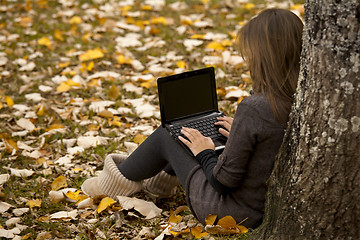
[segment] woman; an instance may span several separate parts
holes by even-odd
[[[214,145],[211,139],[203,136],[195,129],[183,128],[182,132],[188,139],[178,137],[182,142],[187,145],[193,154],[189,154],[161,126],[152,134],[128,157],[115,154],[110,155],[105,159],[104,169],[98,177],[89,179],[84,182],[82,189],[85,194],[92,196],[103,194],[113,197],[120,195],[130,195],[142,189],[157,196],[170,196],[179,180],[186,192],[187,203],[198,220],[203,223],[209,214],[215,214],[219,217],[230,215],[238,222],[247,219],[243,224],[247,227],[254,228],[261,224],[264,212],[265,194],[267,190],[266,182],[271,173],[276,155],[281,144],[292,103],[298,77],[301,46],[301,39],[303,24],[297,16],[288,10],[276,9],[269,9],[263,11],[240,29],[236,40],[239,52],[245,60],[249,68],[253,83],[253,95],[244,99],[238,106],[234,119],[227,117],[219,118],[216,125],[224,126],[218,131],[228,138],[225,149],[219,157],[215,154]]]

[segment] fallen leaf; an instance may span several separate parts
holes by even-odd
[[[214,225],[217,218],[217,215],[215,215],[211,214],[207,216],[205,220],[205,224],[208,225]]]
[[[102,199],[99,204],[97,208],[97,212],[99,213],[103,211],[109,207],[116,203],[117,202],[113,199],[109,197],[106,197]]]
[[[27,205],[31,208],[37,207],[41,207],[41,202],[42,204],[41,200],[37,199],[33,200],[29,200],[26,204]]]
[[[58,177],[52,182],[51,187],[53,191],[56,191],[60,189],[68,186],[66,177],[64,176],[60,176]]]
[[[120,89],[117,86],[113,85],[112,85],[109,90],[109,91],[108,95],[110,99],[115,100],[119,97],[120,93]]]
[[[54,36],[57,40],[64,41],[63,32],[63,31],[56,29],[54,32]]]
[[[37,41],[39,45],[41,45],[45,46],[51,50],[55,49],[54,48],[51,41],[48,37],[43,37],[39,39],[37,40],[39,41]]]
[[[0,201],[0,213],[4,213],[5,212],[12,207],[13,207],[12,205],[5,202]]]
[[[47,232],[42,232],[38,234],[36,238],[36,240],[43,240],[47,239],[52,238],[52,237],[51,233]]]
[[[104,56],[103,52],[98,48],[94,49],[90,49],[88,50],[84,53],[79,56],[79,60],[81,61],[85,61],[101,58],[105,57]]]
[[[21,232],[19,228],[15,228],[8,230],[4,229],[0,229],[0,237],[11,239],[15,238],[17,235],[15,234],[20,234]]]
[[[133,140],[134,142],[135,143],[140,145],[143,141],[145,141],[146,138],[147,137],[141,134],[137,134],[134,138]]]
[[[69,23],[72,24],[78,24],[82,23],[82,19],[78,16],[74,16],[70,19]]]
[[[35,125],[28,119],[23,118],[19,119],[17,122],[16,120],[17,125],[29,131],[33,131],[35,129]]]
[[[12,108],[14,104],[14,102],[10,96],[5,96],[4,99],[9,107],[10,108]]]
[[[191,230],[191,234],[197,239],[202,238],[210,234],[206,232],[203,232],[202,228],[198,226],[195,227],[192,227]]]
[[[53,124],[44,130],[48,132],[52,130],[59,129],[64,129],[65,127],[65,126],[61,124],[60,124],[57,123]]]
[[[228,230],[232,230],[237,228],[237,224],[235,220],[232,216],[226,216],[220,219],[219,220],[217,224],[218,225],[219,225],[225,229]]]
[[[76,210],[72,210],[74,211],[60,211],[50,215],[50,219],[59,220],[75,220],[78,214],[78,211]]]
[[[133,209],[134,209],[140,213],[144,216],[145,216],[145,219],[150,219],[156,217],[160,215],[162,211],[163,210],[159,208],[152,202],[146,201],[141,199],[133,198],[122,196],[117,196],[118,199],[122,208],[126,210]]]
[[[18,208],[13,210],[13,214],[16,216],[21,216],[26,213],[31,209],[28,208]]]
[[[63,200],[64,198],[65,200],[65,196],[63,192],[59,191],[50,191],[49,194],[48,198],[49,198],[52,203],[57,203]]]
[[[31,170],[25,169],[18,169],[10,168],[11,174],[12,175],[14,175],[18,177],[27,177],[32,176],[35,172]]]
[[[105,118],[112,118],[114,116],[113,113],[107,110],[104,110],[100,112],[99,111],[98,115]]]
[[[8,174],[1,174],[0,177],[0,185],[4,184],[5,183],[10,179],[10,175]]]

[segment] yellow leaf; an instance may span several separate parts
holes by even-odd
[[[153,24],[162,24],[166,25],[167,23],[166,19],[163,17],[154,17],[152,18],[151,18],[150,22]]]
[[[24,27],[28,27],[31,26],[32,22],[33,24],[33,19],[30,17],[23,17],[22,19],[21,17],[20,24],[20,25]]]
[[[2,102],[0,102],[0,110],[4,107]]]
[[[153,87],[157,86],[157,85],[156,81],[152,80],[153,81],[149,81],[141,83],[140,86],[145,88],[149,89]]]
[[[39,116],[43,116],[45,113],[45,109],[44,105],[40,105],[39,110],[37,112],[38,117]]]
[[[92,70],[94,66],[94,62],[92,61],[88,64],[87,69],[87,71],[92,71]]]
[[[206,47],[207,49],[211,49],[215,50],[224,51],[225,49],[222,44],[216,41],[211,41],[213,42],[208,43]]]
[[[63,32],[59,30],[56,29],[54,32],[54,35],[55,39],[62,41],[64,41]]]
[[[50,39],[47,37],[43,37],[39,39],[37,40],[39,41],[37,41],[39,45],[42,45],[48,47],[49,49],[53,49],[52,43]]]
[[[232,41],[228,39],[225,39],[221,41],[221,45],[224,46],[232,46],[233,45],[233,41]]]
[[[98,131],[100,128],[101,127],[93,124],[89,124],[91,125],[87,125],[89,126],[87,127],[89,131]]]
[[[86,61],[100,58],[104,57],[104,55],[102,51],[98,48],[94,49],[90,49],[88,50],[84,53],[79,56],[79,60],[82,61]]]
[[[152,26],[149,32],[150,34],[155,35],[161,33],[161,29],[157,28],[154,28]]]
[[[113,117],[113,113],[111,113],[111,112],[107,110],[104,110],[98,113],[98,115],[102,117],[108,118],[112,118]]]
[[[85,170],[81,168],[72,168],[74,169],[70,169],[75,172],[80,172]]]
[[[122,126],[122,123],[119,121],[112,121],[108,124],[112,125],[110,126],[114,126],[118,127]]]
[[[42,164],[46,162],[47,161],[43,158],[39,158],[35,160],[35,163],[38,164]]]
[[[176,63],[179,68],[185,69],[187,65],[185,61],[179,61]]]
[[[227,93],[225,89],[225,88],[220,87],[216,89],[217,93],[217,95],[224,97]]]
[[[190,37],[192,39],[203,39],[205,36],[205,34],[195,34]]]
[[[67,84],[70,86],[74,86],[78,87],[82,85],[81,84],[77,82],[75,82],[71,79],[70,79],[66,81],[66,85]]]
[[[219,225],[223,228],[227,230],[232,230],[237,228],[237,224],[235,220],[232,216],[226,216],[220,219],[219,220],[217,224],[218,225]]]
[[[76,201],[77,203],[79,200],[79,194],[82,192],[79,190],[75,192],[70,191],[65,194],[68,198]]]
[[[238,228],[241,232],[242,233],[247,233],[248,231],[249,230],[245,227],[241,225],[236,226],[238,227]]]
[[[69,91],[72,87],[68,84],[66,82],[62,82],[57,88],[56,91],[60,93]]]
[[[44,130],[48,132],[49,131],[54,129],[58,129],[65,128],[65,126],[61,124],[56,123],[54,124],[53,124],[49,127],[46,129]]]
[[[244,5],[244,9],[245,8],[249,10],[254,9],[255,8],[255,4],[252,3],[248,3]]]
[[[97,212],[99,213],[103,211],[114,204],[115,203],[117,202],[113,199],[109,197],[106,197],[102,199],[97,208]]]
[[[52,183],[51,186],[53,191],[56,191],[64,187],[65,187],[69,186],[67,184],[67,180],[65,176],[61,176],[57,177]]]
[[[147,137],[141,134],[137,134],[134,138],[134,143],[141,144],[146,138]]]
[[[5,145],[6,149],[9,153],[13,152],[13,150],[19,150],[17,146],[17,142],[12,139],[11,139],[10,135],[5,133],[6,134],[0,134],[0,137],[3,141]]]
[[[168,221],[171,223],[175,223],[176,224],[181,222],[182,220],[182,216],[174,214],[174,212],[172,211],[170,211],[170,216]]]
[[[292,10],[297,10],[302,16],[304,13],[304,5],[302,4],[296,4],[291,7]]]
[[[31,208],[37,207],[41,207],[41,202],[42,204],[41,200],[37,199],[33,200],[29,200],[26,204],[27,205]]]
[[[191,228],[191,234],[197,239],[207,236],[210,233],[204,232],[203,232],[200,226],[196,226],[196,227]]]
[[[189,207],[185,205],[181,206],[179,206],[174,212],[175,215],[183,211],[189,211]]]
[[[117,59],[116,57],[118,63],[121,64],[131,64],[132,61],[133,60],[126,57],[123,55],[119,55],[118,57],[117,55]]]
[[[37,0],[36,3],[40,8],[47,8],[48,6],[48,1],[46,0]]]
[[[205,220],[206,225],[214,225],[215,222],[217,218],[217,215],[215,215],[211,214],[207,216]]]
[[[210,0],[202,0],[200,1],[204,4],[207,4]]]
[[[150,11],[153,9],[152,6],[148,5],[143,5],[141,8],[141,10],[145,10]]]
[[[119,97],[120,93],[120,89],[117,86],[113,85],[112,85],[109,90],[109,91],[108,95],[110,99],[115,100]]]
[[[89,88],[90,87],[100,86],[100,83],[98,79],[92,79],[88,84]]]
[[[10,96],[5,96],[5,98],[4,99],[9,107],[9,109],[10,107],[11,109],[14,104],[14,102]]]
[[[60,63],[58,65],[59,68],[64,68],[70,65],[70,61],[66,62]]]
[[[48,216],[42,216],[37,219],[39,222],[46,222],[50,220],[50,217]]]
[[[78,16],[74,16],[70,19],[69,23],[72,24],[78,24],[82,23],[82,19]]]

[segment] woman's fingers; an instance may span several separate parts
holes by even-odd
[[[219,122],[215,122],[215,125],[221,125],[222,126],[229,131],[230,131],[231,127],[231,124],[229,122],[223,121],[217,121]]]
[[[229,132],[226,130],[222,128],[220,128],[219,131],[222,135],[228,138],[229,136]]]

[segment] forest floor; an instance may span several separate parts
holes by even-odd
[[[251,88],[251,80],[243,61],[234,48],[235,33],[243,24],[265,8],[276,7],[291,9],[299,15],[303,15],[303,1],[219,0],[184,1],[166,0],[60,0],[56,1],[46,0],[0,0],[0,215],[0,237],[12,239],[123,239],[241,239],[246,238],[246,229],[229,218],[214,223],[216,216],[210,219],[207,228],[199,224],[187,208],[183,190],[179,187],[176,195],[165,199],[153,199],[143,193],[137,193],[131,201],[146,200],[140,203],[151,207],[152,212],[161,211],[155,218],[136,208],[126,208],[119,200],[100,197],[95,199],[87,198],[80,190],[82,182],[102,170],[104,157],[110,153],[131,153],[160,123],[156,81],[158,77],[214,65],[216,70],[217,90],[220,109],[230,116],[234,114],[237,105],[248,93]]]

